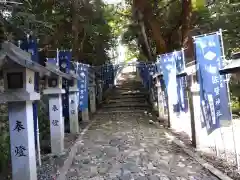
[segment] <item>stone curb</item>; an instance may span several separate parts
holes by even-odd
[[[181,148],[187,154],[193,158],[201,165],[206,169],[212,173],[215,176],[221,180],[234,180],[219,170],[214,167],[199,156],[197,152],[194,152],[185,145],[181,140],[177,139],[176,138],[171,132],[165,132],[165,135],[171,139],[173,140],[171,141]]]
[[[55,179],[58,180],[66,180],[66,177],[65,177],[67,173],[70,168],[75,156],[76,156],[78,146],[81,144],[82,139],[84,135],[96,120],[94,120],[89,123],[91,124],[87,124],[89,125],[84,129],[83,130],[80,134],[78,138],[74,144],[71,148],[68,156],[66,160],[64,161],[64,165],[61,167],[59,171],[59,176]]]

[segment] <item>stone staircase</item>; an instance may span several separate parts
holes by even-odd
[[[132,79],[133,73],[123,74],[125,78],[124,80],[118,81],[118,85],[113,88],[111,92],[105,100],[102,106],[101,111],[104,112],[129,112],[142,111],[140,112],[148,111],[150,110],[148,101],[147,100],[148,94],[146,90],[140,82],[133,78]],[[130,79],[126,77],[131,76],[131,78]]]

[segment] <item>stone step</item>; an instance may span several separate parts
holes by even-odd
[[[130,85],[132,86],[128,85],[116,85],[115,88],[118,89],[133,89],[140,88],[144,88],[144,86],[143,85],[139,85],[135,84],[137,85]]]
[[[148,94],[146,93],[126,93],[124,94],[115,93],[111,94],[108,96],[114,99],[115,97],[120,98],[118,97],[123,98],[130,98],[128,97],[133,98],[137,98],[141,97],[144,98],[148,96]]]
[[[125,91],[126,92],[122,91],[124,92],[116,92],[116,94],[123,95],[144,95],[149,94],[147,92],[139,91],[140,92],[137,91],[133,92],[135,91],[131,92]]]
[[[127,83],[118,84],[114,87],[118,88],[133,88],[140,87],[144,87],[142,83],[136,82],[133,84],[128,84],[130,83],[126,84]]]
[[[127,90],[123,89],[114,89],[113,92],[126,93],[143,93],[148,92],[144,89],[141,89],[137,88],[135,89],[125,89]]]
[[[120,108],[118,107],[123,108],[121,107],[126,108],[130,108],[134,107],[135,108],[144,107],[148,108],[149,106],[149,104],[147,103],[116,103],[114,104],[105,104],[101,107],[106,108]]]
[[[133,89],[140,88],[144,88],[144,86],[143,85],[139,85],[129,86],[130,85],[127,86],[123,85],[125,86],[120,85],[116,85],[115,88],[118,89]]]
[[[137,88],[135,89],[115,89],[112,91],[117,92],[147,92],[147,90],[143,88],[141,89],[142,88]]]
[[[110,94],[108,97],[108,99],[114,99],[129,98],[145,98],[146,96],[146,94],[118,94],[114,93],[116,94]]]
[[[126,103],[129,102],[140,103],[144,103],[148,101],[144,98],[139,99],[131,98],[125,98],[123,99],[117,99],[113,100],[115,99],[106,100],[106,103],[110,104],[113,103],[124,103],[122,102]]]
[[[124,102],[137,102],[141,101],[139,102],[147,101],[146,97],[124,97],[120,96],[122,97],[107,97],[109,98],[105,99],[105,102],[111,101]]]
[[[119,100],[128,101],[128,99],[132,100],[135,101],[133,100],[137,101],[137,100],[141,101],[146,100],[146,96],[110,96],[105,100],[109,101],[107,100],[113,100],[111,101],[117,100],[118,101]]]
[[[98,114],[103,114],[118,113],[129,113],[133,114],[140,113],[144,113],[148,111],[149,110],[141,109],[143,110],[131,109],[133,110],[129,109],[121,109],[119,110],[113,110],[109,111],[103,110],[98,111]]]
[[[104,109],[104,107],[100,110],[103,112],[115,112],[113,111],[117,112],[115,111],[122,112],[127,111],[127,112],[131,111],[135,112],[133,111],[139,111],[143,112],[147,111],[151,111],[152,110],[148,107],[118,107],[112,108],[114,107],[109,108],[105,107]]]

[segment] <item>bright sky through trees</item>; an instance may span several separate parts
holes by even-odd
[[[105,3],[110,4],[116,4],[122,2],[124,0],[103,0]]]

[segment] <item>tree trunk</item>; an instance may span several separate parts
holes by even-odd
[[[166,43],[161,33],[161,27],[160,23],[155,17],[153,13],[153,11],[150,2],[146,0],[133,0],[133,4],[134,8],[140,11],[143,15],[144,22],[148,22],[148,24],[147,24],[152,31],[154,41],[156,42],[157,51],[156,53],[158,54],[165,53],[167,49],[166,47]]]
[[[79,13],[78,15],[78,10],[80,6],[79,0],[74,0],[72,3],[72,32],[73,38],[72,36],[73,40],[72,47],[73,57],[75,61],[78,61],[78,54],[79,48],[78,50],[79,40],[79,24],[78,17]]]
[[[147,36],[145,28],[145,25],[142,19],[142,15],[139,11],[138,17],[139,15],[139,22],[141,29],[141,31],[144,41],[147,51],[147,55],[150,61],[154,60],[153,59],[150,46],[149,45]]]
[[[189,36],[190,28],[191,28],[192,12],[192,1],[190,0],[183,0],[182,3],[182,19],[181,23],[182,21],[181,36],[181,42],[182,46],[183,46],[187,45]]]

